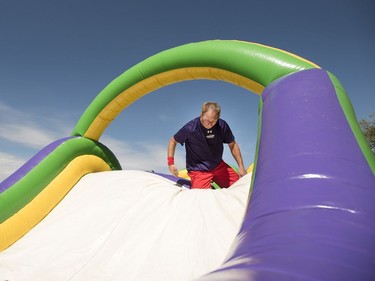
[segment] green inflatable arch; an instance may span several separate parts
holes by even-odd
[[[138,99],[150,92],[176,82],[197,79],[222,80],[240,86],[258,94],[262,93],[263,89],[273,81],[290,73],[312,68],[320,68],[317,65],[293,54],[274,48],[254,43],[226,40],[210,40],[196,43],[192,43],[173,48],[159,53],[145,60],[126,71],[114,80],[96,97],[83,114],[73,131],[72,136],[83,136],[97,141],[105,129],[116,117],[122,110]]]

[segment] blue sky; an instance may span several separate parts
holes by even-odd
[[[375,57],[375,37],[373,31],[375,24],[375,5],[373,0],[317,0],[313,1],[293,0],[264,0],[260,1],[242,0],[225,1],[219,0],[160,1],[80,0],[55,1],[51,0],[2,0],[0,7],[0,181],[7,177],[45,146],[56,140],[69,135],[85,109],[105,86],[127,69],[149,57],[164,50],[188,43],[214,39],[233,39],[259,43],[288,51],[312,61],[336,75],[343,85],[354,107],[358,119],[367,118],[375,111],[375,95],[373,90]],[[256,142],[258,96],[243,89],[221,81],[207,81],[200,80],[179,83],[162,88],[145,96],[123,111],[104,133],[100,140],[114,152],[125,169],[152,170],[166,172],[166,149],[169,138],[187,121],[199,115],[201,103],[207,100],[217,100],[223,107],[222,117],[230,124],[242,151],[246,167],[253,162]],[[184,168],[184,149],[179,147],[176,153],[176,162],[179,168]],[[230,163],[234,162],[226,148],[225,159]]]

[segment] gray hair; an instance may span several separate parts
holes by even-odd
[[[218,103],[214,102],[206,102],[202,104],[202,109],[201,113],[202,115],[208,111],[211,110],[215,111],[217,113],[217,117],[219,118],[221,113],[221,107]]]

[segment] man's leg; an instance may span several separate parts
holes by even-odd
[[[198,188],[203,189],[207,189],[211,188],[211,181],[213,177],[213,173],[208,171],[189,171],[188,174],[191,180],[191,189]]]
[[[239,176],[233,168],[223,161],[222,161],[214,171],[214,175],[213,180],[216,183],[222,188],[227,188],[231,186],[234,183],[239,180]]]

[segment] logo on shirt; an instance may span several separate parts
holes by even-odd
[[[206,138],[208,139],[212,139],[216,136],[213,134],[213,130],[207,130]]]

